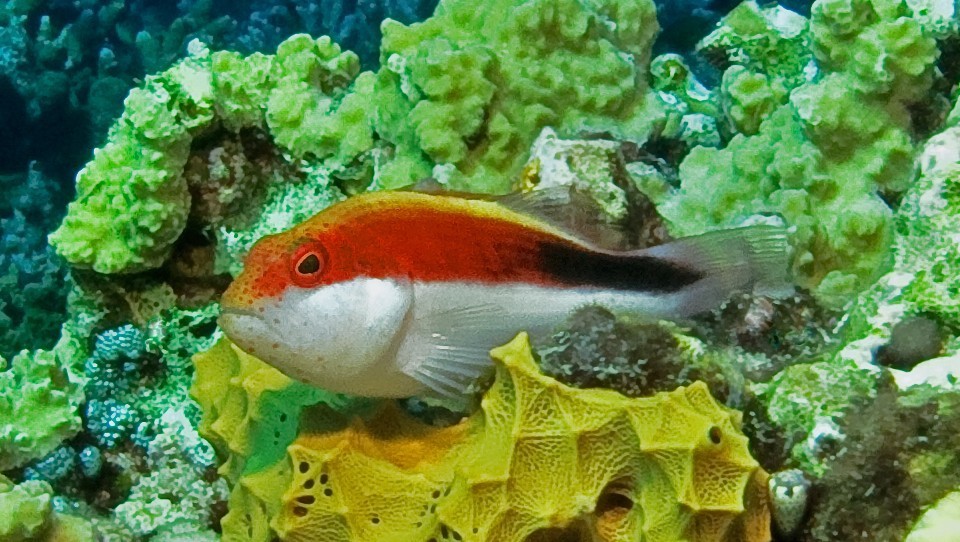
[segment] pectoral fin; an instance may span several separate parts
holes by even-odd
[[[438,311],[418,318],[399,354],[403,360],[401,370],[424,385],[436,396],[457,401],[463,400],[471,384],[492,367],[488,353],[508,331],[503,328],[503,311],[501,307],[491,304],[481,304]]]

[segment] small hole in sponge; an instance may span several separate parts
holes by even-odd
[[[333,494],[333,493],[332,489],[328,488],[327,488],[325,489],[324,490],[324,495],[328,497],[332,496]]]
[[[525,538],[523,542],[582,542],[588,540],[593,540],[593,537],[584,521],[577,521],[565,527],[543,528],[532,533]]]
[[[307,515],[307,509],[299,506],[298,506],[293,509],[294,516],[295,515],[298,517],[303,517]]]
[[[709,429],[708,435],[712,443],[716,444],[720,444],[722,437],[722,433],[719,427],[714,426]]]
[[[621,481],[614,481],[606,486],[598,498],[595,510],[596,516],[602,516],[611,513],[619,515],[624,513],[632,509],[634,505],[633,499],[630,496],[631,493],[629,484]]]
[[[313,479],[309,479],[305,481],[303,485],[304,489],[311,489],[314,487],[315,483]]]
[[[307,505],[311,505],[315,503],[315,499],[316,498],[311,495],[306,495],[297,498],[297,501],[303,504]]]
[[[374,524],[379,524],[380,522],[380,518],[376,516],[374,516],[371,518],[371,522]]]
[[[328,482],[329,478],[327,474],[325,473],[323,474],[321,474],[320,479],[321,480],[319,480],[321,484],[325,484]]]
[[[300,472],[300,473],[304,473],[308,472],[309,468],[309,464],[306,462],[300,462],[298,467]]]
[[[606,493],[601,495],[597,502],[596,511],[598,515],[608,512],[615,509],[623,509],[628,510],[632,509],[634,503],[628,496],[617,493]]]

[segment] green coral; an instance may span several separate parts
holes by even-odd
[[[731,132],[754,136],[759,130],[760,124],[781,105],[785,103],[788,93],[781,82],[762,73],[753,72],[740,65],[735,65],[724,72],[720,90],[720,99],[725,117],[732,123]]]
[[[15,485],[0,474],[0,510],[5,511],[0,518],[0,539],[7,541],[16,542],[32,539],[39,536],[41,532],[46,526],[52,515],[51,497],[52,489],[46,482],[36,481],[29,481],[19,485]]]
[[[653,88],[662,93],[667,93],[679,99],[686,107],[681,110],[685,112],[707,115],[713,117],[717,116],[716,96],[715,92],[701,84],[695,77],[692,70],[681,55],[669,53],[658,56],[651,61],[650,72]]]
[[[748,0],[741,3],[722,19],[719,27],[697,44],[697,50],[719,66],[725,68],[731,65],[740,65],[753,72],[762,73],[786,87],[791,88],[803,83],[812,58],[809,46],[808,21],[803,17],[780,6],[760,7],[754,0]]]
[[[950,378],[952,359],[960,349],[960,326],[960,254],[956,241],[956,226],[960,209],[960,127],[952,125],[928,141],[918,153],[919,174],[902,197],[897,213],[891,218],[892,249],[890,269],[876,283],[859,295],[843,320],[842,334],[845,344],[835,352],[823,354],[816,363],[793,366],[776,375],[771,383],[756,386],[767,403],[770,416],[789,435],[793,435],[792,459],[810,473],[823,473],[829,463],[818,451],[831,432],[840,431],[845,407],[853,401],[865,401],[875,394],[883,356],[898,325],[919,318],[940,329],[927,340],[937,344],[912,346],[912,350],[926,352],[925,356],[943,356],[925,363],[930,369],[915,372],[891,371],[905,394],[923,388],[922,384],[938,387],[946,398],[946,391],[955,387]],[[914,478],[917,488],[930,484],[924,476],[917,474]],[[918,470],[934,472],[937,461],[928,456],[929,466]],[[943,409],[943,424],[948,411]],[[926,393],[928,403],[932,393]]]
[[[850,73],[852,86],[859,91],[868,94],[888,96],[892,100],[908,102],[922,98],[932,83],[939,51],[935,40],[923,26],[912,10],[904,3],[879,0],[821,0],[815,3],[811,11],[811,28],[812,48],[821,67],[826,70]]]
[[[851,353],[874,350],[888,340],[895,324],[915,316],[920,316],[937,322],[946,332],[946,355],[955,354],[960,348],[958,340],[960,315],[960,252],[956,240],[956,226],[960,211],[960,147],[957,143],[960,127],[953,124],[927,141],[918,158],[920,174],[904,196],[894,220],[896,236],[893,246],[893,265],[889,272],[859,298],[847,320],[846,332],[850,340],[848,349]]]
[[[644,78],[657,25],[653,0],[626,3],[555,0],[482,2],[474,0],[444,3],[429,21],[408,26],[392,21],[384,24],[383,65],[377,73],[360,73],[358,58],[325,37],[293,36],[280,44],[275,55],[210,52],[198,42],[190,43],[190,56],[159,75],[151,76],[126,98],[124,115],[110,131],[109,140],[77,177],[77,196],[61,226],[49,240],[71,264],[105,273],[129,273],[159,267],[168,259],[190,216],[219,227],[220,222],[190,208],[209,203],[195,194],[216,194],[215,175],[183,174],[196,142],[253,129],[267,133],[271,144],[286,154],[275,163],[348,181],[363,188],[396,188],[434,174],[456,188],[495,193],[513,189],[533,139],[549,124],[563,135],[586,131],[607,133],[642,143],[662,116],[661,105],[645,88]],[[227,201],[236,183],[226,178]]]
[[[845,0],[816,2],[809,30],[820,75],[808,82],[769,68],[778,61],[757,62],[765,57],[746,48],[746,56],[725,72],[722,90],[728,125],[740,130],[723,149],[695,148],[680,165],[681,188],[660,207],[675,234],[688,235],[714,228],[739,225],[759,215],[779,214],[794,231],[791,241],[795,249],[793,269],[798,285],[813,289],[821,303],[841,305],[877,278],[877,273],[889,264],[888,250],[892,235],[892,212],[880,195],[902,192],[912,180],[915,150],[911,136],[912,125],[906,107],[929,94],[937,55],[935,44],[906,7],[875,12],[868,0],[852,3],[867,8],[866,18],[840,24],[841,16],[861,13],[844,9]],[[890,64],[888,80],[866,72],[841,50],[862,60],[865,54]],[[756,6],[736,11],[725,20],[717,35],[741,35],[744,14],[756,11]],[[771,19],[756,13],[750,16],[749,32],[760,36],[763,25],[775,34]],[[846,30],[885,37],[868,44],[863,39],[846,35]],[[842,36],[845,46],[828,47],[825,36]],[[797,43],[807,43],[805,30]]]
[[[650,66],[650,73],[653,88],[657,91],[656,97],[663,105],[665,120],[657,126],[653,137],[663,139],[677,139],[692,148],[698,145],[717,147],[722,143],[716,120],[718,115],[717,93],[701,84],[696,78],[691,69],[680,55],[669,53],[654,58]]]
[[[192,138],[213,119],[212,86],[209,71],[196,59],[187,59],[161,75],[147,77],[144,87],[132,90],[126,100],[124,113],[110,131],[107,145],[95,151],[94,158],[77,176],[77,199],[70,204],[62,226],[49,237],[60,255],[73,264],[88,267],[103,273],[135,271],[159,266],[169,255],[172,246],[184,229],[189,211],[190,195],[181,171],[186,163]]]
[[[526,150],[544,126],[552,126],[563,136],[583,130],[612,133],[621,138],[644,141],[655,118],[656,100],[649,100],[643,84],[652,39],[657,29],[654,4],[650,1],[581,3],[572,0],[520,2],[513,0],[443,2],[432,19],[409,26],[386,22],[381,56],[387,61],[377,76],[377,132],[395,147],[396,159],[379,177],[379,186],[399,187],[431,174],[435,165],[450,165],[447,180],[453,187],[485,192],[510,191],[526,158]]]
[[[296,156],[323,158],[339,153],[338,159],[342,163],[348,163],[358,154],[369,149],[373,143],[372,127],[366,124],[367,97],[372,90],[373,78],[368,72],[359,78],[359,59],[351,52],[344,52],[326,36],[315,40],[306,35],[297,35],[283,42],[278,48],[274,61],[275,76],[271,82],[273,88],[266,100],[266,123],[275,142]],[[347,88],[356,79],[355,88]]]
[[[147,452],[148,472],[137,477],[126,500],[115,508],[114,513],[119,522],[138,537],[184,527],[188,524],[194,526],[193,532],[199,537],[201,532],[212,527],[212,503],[225,501],[228,493],[225,480],[219,479],[212,482],[207,480],[208,470],[214,468],[215,456],[212,447],[199,436],[189,420],[182,411],[170,408],[157,418],[157,436],[150,442]]]
[[[357,99],[344,100],[331,114],[320,105],[334,99],[324,93],[341,93],[357,73],[355,54],[342,52],[327,37],[317,40],[297,34],[280,45],[277,56],[254,55],[244,58],[229,52],[211,53],[194,41],[190,56],[159,75],[147,77],[144,87],[132,90],[125,103],[124,114],[110,132],[107,145],[95,152],[94,159],[77,175],[77,196],[60,228],[50,236],[50,241],[71,264],[104,273],[128,273],[158,267],[168,259],[175,243],[185,229],[191,209],[191,187],[184,173],[194,140],[217,129],[219,123],[233,131],[249,128],[269,128],[276,144],[295,155],[310,153],[322,157],[335,152],[346,162],[371,139],[357,128]],[[332,122],[353,123],[347,128],[332,127],[324,133],[323,126]],[[369,76],[357,81],[360,91],[371,88]],[[344,138],[344,143],[333,149],[329,143]],[[300,119],[309,106],[311,114]],[[319,131],[312,140],[312,130]]]
[[[40,481],[28,481],[16,485],[4,476],[0,475],[0,522],[0,540],[7,542],[92,542],[96,539],[90,524],[80,518],[54,513],[52,504],[53,491],[48,483]]]
[[[40,458],[52,451],[65,439],[71,437],[82,428],[78,409],[84,398],[82,379],[66,367],[70,366],[63,358],[63,349],[50,351],[40,350],[32,352],[24,351],[13,358],[8,368],[0,372],[0,470],[7,470],[18,467],[31,460]]]

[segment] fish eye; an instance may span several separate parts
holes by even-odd
[[[325,259],[325,253],[322,247],[314,243],[299,248],[292,258],[292,274],[295,282],[302,286],[309,286],[315,283],[318,278],[322,275],[324,269]]]
[[[315,253],[311,252],[301,257],[297,265],[297,272],[302,275],[312,275],[316,273],[320,270],[320,261],[319,256]]]

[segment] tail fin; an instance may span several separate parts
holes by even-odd
[[[715,308],[736,292],[751,291],[759,295],[782,297],[793,294],[793,287],[788,278],[789,252],[785,228],[771,225],[755,225],[746,227],[709,232],[701,235],[681,239],[640,251],[644,254],[674,262],[696,271],[704,277],[679,293],[675,309],[678,314],[687,316]]]

